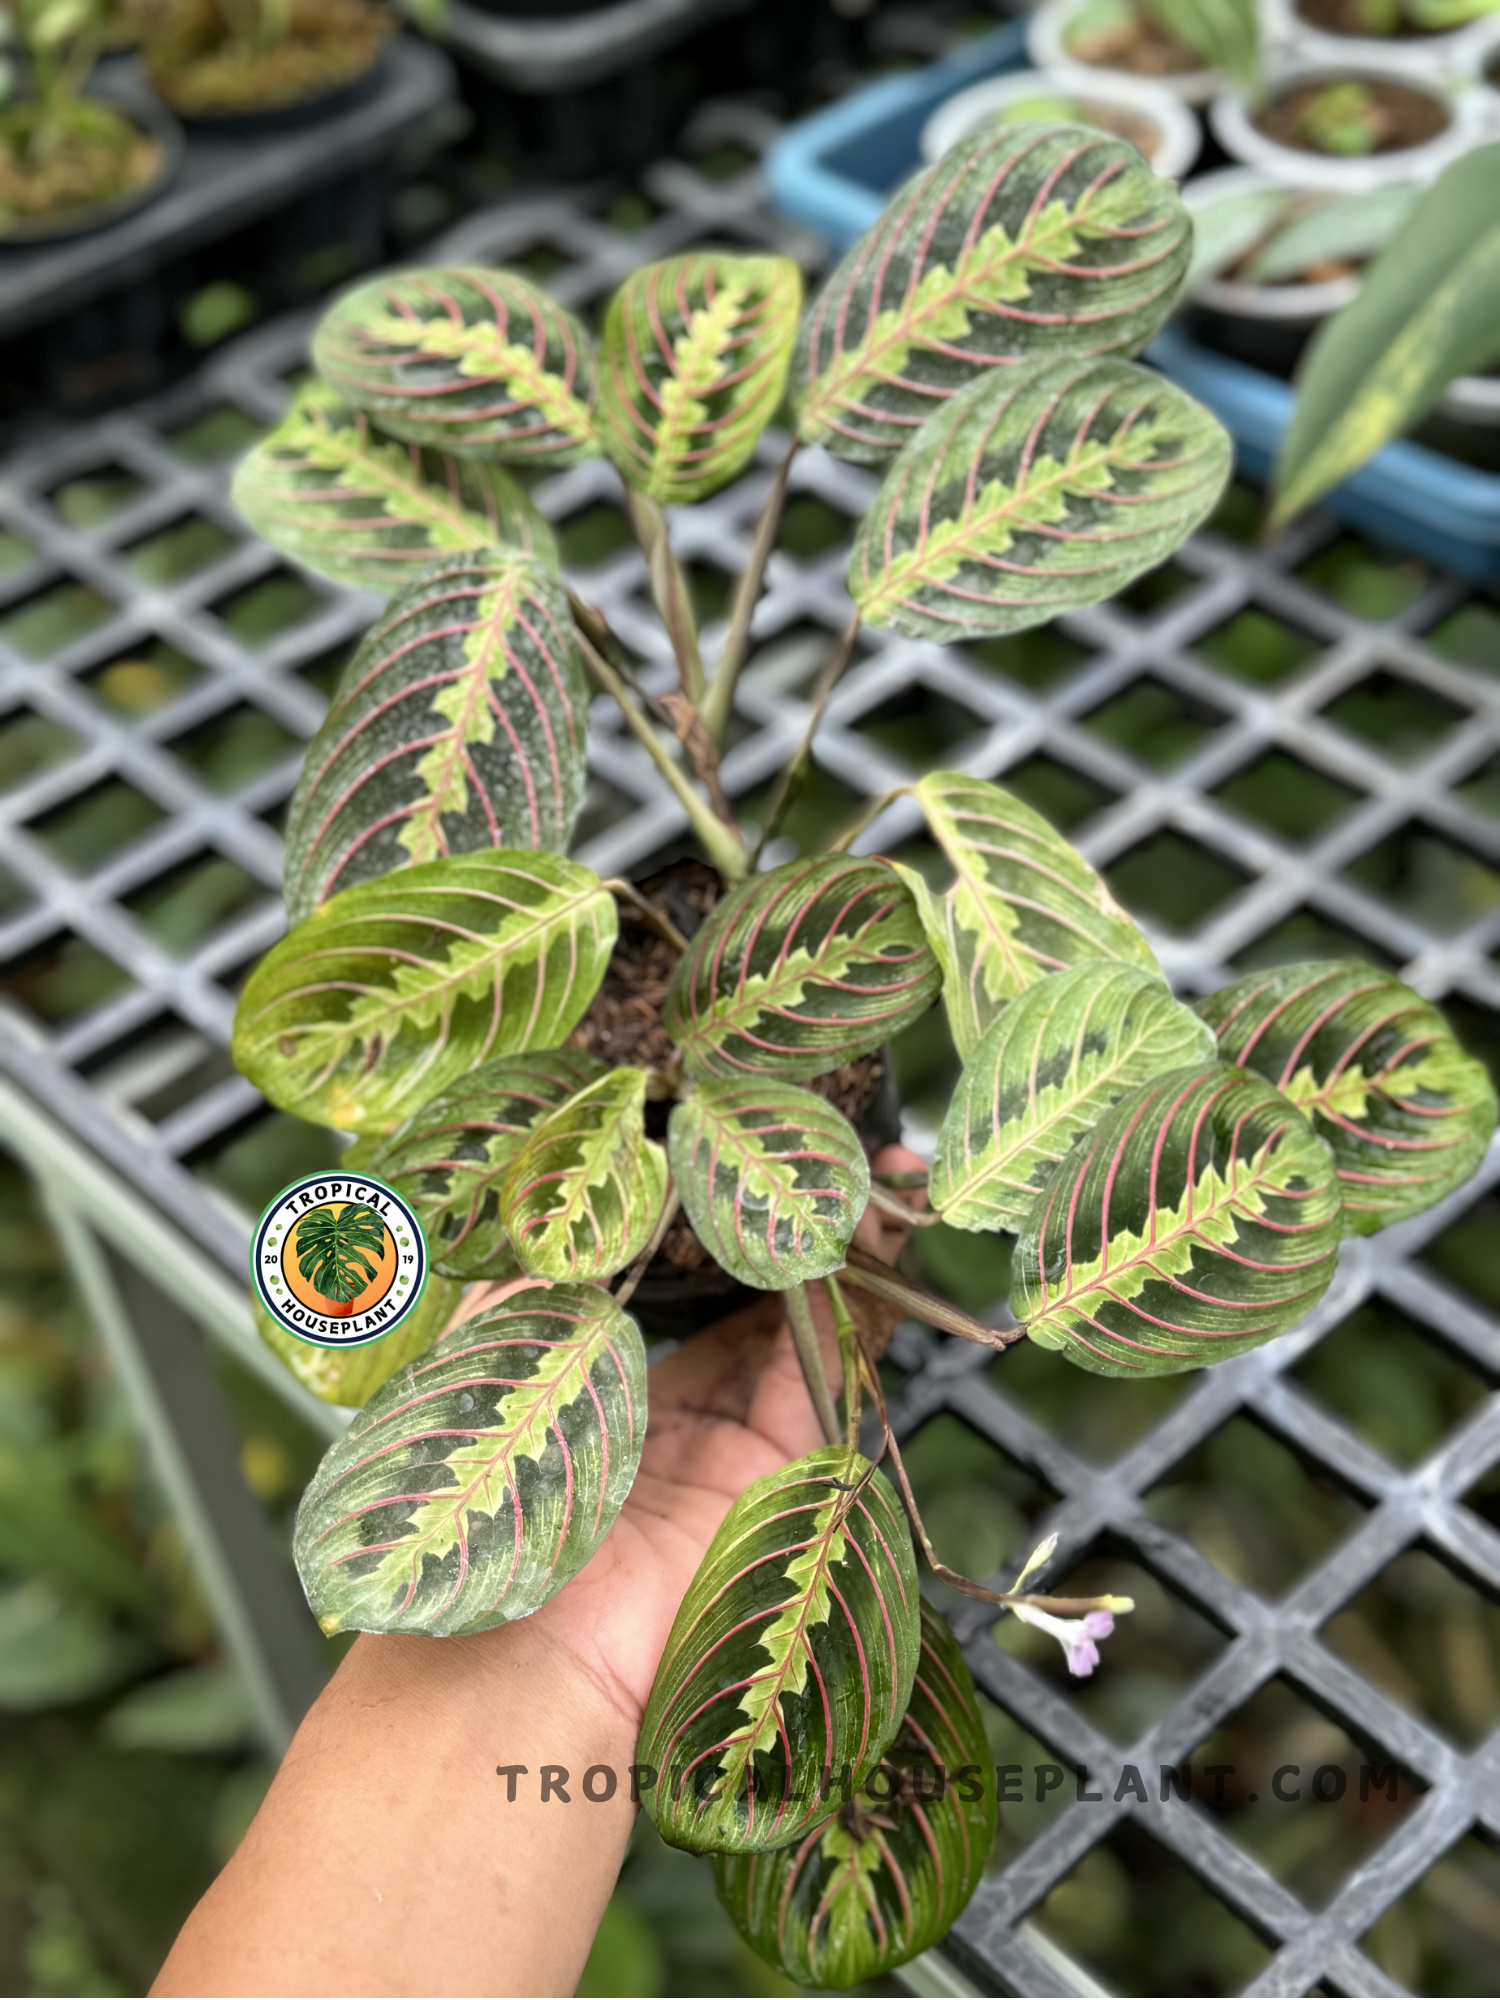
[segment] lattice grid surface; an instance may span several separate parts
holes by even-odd
[[[1195,1910],[1234,1928],[1234,1983],[1265,1993],[1405,1991],[1360,1942],[1412,1885],[1440,1878],[1482,1938],[1500,1903],[1449,1851],[1500,1838],[1500,1741],[1480,1699],[1455,1719],[1372,1648],[1337,1641],[1352,1603],[1418,1550],[1494,1654],[1500,1425],[1500,1288],[1474,1253],[1499,1211],[1499,1149],[1475,1184],[1420,1220],[1345,1249],[1335,1287],[1302,1330],[1239,1362],[1151,1389],[1097,1385],[1127,1415],[1101,1447],[1091,1403],[1049,1404],[1036,1367],[905,1328],[893,1349],[895,1414],[920,1470],[923,1427],[961,1422],[1022,1520],[999,1572],[1013,1574],[1021,1530],[1061,1532],[1055,1580],[1139,1572],[1142,1640],[1116,1635],[1096,1684],[1070,1684],[974,1603],[952,1614],[1024,1772],[1027,1807],[1007,1816],[1004,1857],[958,1926],[953,1947],[982,1990],[1070,1991],[1019,1928],[1028,1917],[1109,1981],[1112,1945],[1091,1953],[1101,1895],[1180,1864]],[[297,575],[244,529],[225,496],[232,454],[279,413],[306,354],[301,317],[248,336],[172,397],[49,439],[0,467],[0,1055],[13,1076],[237,1273],[244,1265],[250,1199],[316,1162],[233,1071],[225,1054],[238,978],[281,930],[279,819],[332,680],[377,602]],[[817,739],[821,781],[792,827],[804,842],[933,760],[1015,783],[1104,867],[1184,993],[1207,991],[1244,965],[1350,949],[1398,968],[1487,1056],[1500,1048],[1500,609],[1414,564],[1363,549],[1325,518],[1260,552],[1234,505],[1154,580],[1045,634],[964,651],[867,635]],[[813,270],[820,247],[767,211],[754,161],[775,127],[753,109],[717,106],[626,203],[520,198],[463,224],[439,254],[523,265],[586,313],[637,263],[704,241],[783,248]],[[787,529],[758,618],[725,784],[751,807],[801,736],[808,684],[844,617],[847,529],[874,489],[869,477],[812,452],[796,463]],[[1411,1804],[1319,1822],[1299,1806],[1300,1848],[1235,1800],[1157,1798],[1160,1764],[1203,1763],[1267,1700],[1303,1719],[1242,1740],[1351,1745],[1348,1763],[1399,1764]],[[586,464],[538,487],[579,587],[659,674],[668,659],[607,468]],[[1184,1472],[1248,1422],[1268,1450],[1288,1449],[1327,1532],[1285,1562],[1230,1559],[1214,1500]],[[1458,1383],[1424,1448],[1401,1460],[1311,1367],[1320,1352],[1356,1352],[1368,1329],[1413,1341]],[[597,704],[582,858],[612,873],[681,836],[680,812],[605,702]],[[675,521],[708,621],[706,652],[781,443],[773,434],[753,475]],[[1128,1980],[1139,1991],[1201,1990],[1145,1936]],[[915,816],[898,803],[861,844],[889,852],[914,839]],[[962,1288],[985,1293],[981,1238],[947,1249]],[[1066,1768],[1066,1783],[1034,1807],[1035,1760]],[[1112,1798],[1124,1765],[1143,1772],[1150,1802]],[[1109,1704],[1117,1663],[1136,1707]],[[1076,1766],[1103,1802],[1076,1802]]]

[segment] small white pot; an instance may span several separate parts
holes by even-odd
[[[1153,168],[1161,177],[1179,181],[1191,168],[1201,147],[1201,131],[1196,115],[1168,92],[1142,80],[1101,69],[1073,66],[1015,71],[975,84],[945,101],[931,114],[921,133],[920,150],[924,161],[934,161],[960,140],[991,123],[996,113],[1017,102],[1036,97],[1065,98],[1119,110],[1152,125],[1159,136],[1148,157]]]
[[[1209,104],[1222,86],[1220,72],[1208,67],[1147,78],[1136,78],[1133,73],[1083,61],[1066,46],[1069,25],[1088,0],[1046,0],[1030,18],[1027,35],[1028,55],[1039,70],[1066,67],[1081,68],[1086,74],[1117,76],[1151,83],[1186,104],[1197,106]]]
[[[1209,112],[1210,125],[1223,150],[1239,162],[1257,167],[1284,184],[1354,193],[1405,180],[1424,182],[1434,179],[1452,160],[1489,137],[1489,113],[1482,93],[1469,82],[1450,87],[1413,71],[1401,56],[1384,51],[1353,61],[1314,64],[1289,61],[1275,66],[1270,77],[1272,94],[1279,97],[1302,85],[1349,81],[1394,82],[1439,98],[1449,110],[1449,126],[1423,145],[1391,152],[1350,158],[1329,156],[1286,146],[1262,133],[1252,122],[1252,109],[1241,92],[1229,89],[1216,99]]]
[[[1358,293],[1360,278],[1351,275],[1318,283],[1304,284],[1252,285],[1217,276],[1203,278],[1191,293],[1192,302],[1235,317],[1283,323],[1312,323],[1345,306]],[[1184,204],[1195,217],[1218,201],[1262,188],[1278,187],[1285,193],[1295,191],[1259,167],[1241,166],[1216,170],[1191,180],[1182,191]]]
[[[1500,14],[1494,14],[1475,26],[1477,30],[1466,43],[1464,51],[1465,72],[1472,80],[1487,111],[1491,138],[1500,134],[1500,83],[1492,80],[1489,73],[1493,68],[1500,76]]]
[[[1493,26],[1493,19],[1470,22],[1463,27],[1431,35],[1391,36],[1354,36],[1331,33],[1304,20],[1297,8],[1297,0],[1259,0],[1265,44],[1301,62],[1340,69],[1370,58],[1396,57],[1406,74],[1445,80],[1471,74],[1472,50],[1477,39]]]

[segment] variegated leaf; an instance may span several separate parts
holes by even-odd
[[[1292,965],[1247,975],[1200,1003],[1198,1010],[1217,1036],[1220,1056],[1266,1077],[1300,1110],[1333,1153],[1342,1194],[1345,1234],[1365,1235],[1427,1208],[1471,1177],[1483,1158],[1497,1121],[1496,1095],[1485,1066],[1464,1052],[1437,1009],[1399,981],[1362,964],[1346,961]]]
[[[1233,465],[1233,443],[1218,420],[1173,383],[1130,362],[1107,358],[1038,361],[975,382],[938,411],[896,461],[858,531],[850,558],[849,589],[866,623],[915,637],[942,641],[1015,632],[1112,596],[1171,554],[1216,506]]]
[[[965,1068],[940,1130],[929,1190],[932,1204],[949,1224],[970,1231],[1021,1229],[1040,1189],[1079,1135],[1090,1130],[1127,1091],[1171,1070],[1214,1058],[1213,1036],[1191,1010],[1175,1000],[1159,978],[1136,966],[1092,961],[1035,983],[1013,1001],[982,1037]]]
[[[625,1267],[647,1246],[667,1196],[667,1162],[661,1145],[644,1137],[644,1105],[648,1077],[644,1070],[619,1066],[573,1093],[533,1126],[507,1168],[499,1187],[499,1213],[522,1269],[536,1277],[603,1281]]]
[[[802,1078],[819,1075],[883,1043],[926,1010],[937,996],[942,975],[910,895],[888,863],[837,855],[799,860],[754,877],[722,900],[696,934],[676,971],[664,1019],[691,1072],[729,1077],[757,1071]]]
[[[921,1648],[909,1707],[897,1738],[856,1797],[798,1841],[770,1852],[713,1856],[719,1900],[752,1950],[802,1987],[850,1989],[881,1977],[941,1940],[978,1887],[998,1822],[991,1754],[968,1666],[942,1618],[925,1603],[921,1607]]]
[[[936,408],[981,375],[1036,357],[1137,351],[1163,323],[1180,289],[1190,254],[1193,227],[1173,185],[1158,178],[1130,143],[1076,126],[1025,124],[984,130],[961,142],[897,192],[876,224],[843,256],[805,319],[792,372],[801,438],[858,463],[882,465],[901,449]]]
[[[671,1844],[694,1851],[744,1852],[776,1847],[796,1839],[825,1816],[829,1774],[858,1785],[893,1740],[910,1696],[919,1647],[917,1582],[909,1530],[888,1481],[865,1458],[843,1446],[826,1446],[755,1482],[735,1502],[704,1558],[673,1623],[643,1721],[636,1755],[658,1773],[645,1801],[658,1829]]]
[[[631,487],[662,503],[693,501],[723,486],[747,463],[782,399],[801,307],[802,283],[798,267],[784,256],[736,256],[711,250],[670,258],[633,273],[610,303],[603,334],[600,367],[598,423],[603,447]]]
[[[510,544],[556,565],[556,540],[519,485],[500,466],[382,439],[364,414],[349,407],[326,385],[315,381],[302,388],[286,418],[242,459],[233,479],[232,497],[250,527],[300,564],[338,582],[394,593],[422,568],[446,553]]]
[[[928,772],[914,788],[930,831],[955,873],[945,894],[935,895],[912,870],[902,869],[943,970],[945,1006],[958,1053],[966,1061],[1011,999],[1049,973],[1093,959],[1116,960],[1161,972],[1148,943],[1089,863],[1036,812],[999,786],[955,770]]]
[[[869,1197],[869,1171],[863,1145],[847,1119],[824,1098],[778,1077],[727,1081],[704,1077],[672,1112],[667,1143],[673,1176],[694,1231],[719,1265],[744,1283],[760,1289],[777,1290],[836,1271]]]
[[[617,1515],[638,1470],[647,1414],[645,1355],[638,1327],[600,1287],[544,1284],[523,1289],[449,1332],[431,1354],[393,1375],[325,1455],[299,1506],[294,1551],[304,1589],[324,1631],[419,1632],[441,1636],[481,1631],[535,1611],[589,1561]]]
[[[557,1049],[506,1056],[471,1071],[453,1088],[432,1097],[360,1163],[409,1201],[420,1219],[435,1270],[458,1279],[496,1279],[518,1275],[521,1269],[499,1213],[499,1189],[508,1167],[535,1126],[567,1098],[603,1073],[604,1065],[583,1052]]]
[[[246,982],[235,1017],[233,1052],[236,1065],[279,1108],[346,1131],[382,1134],[488,1058],[559,1044],[580,1018],[603,976],[618,930],[615,901],[588,869],[554,854],[487,850],[403,870],[339,893],[270,950]]]
[[[1032,1339],[1096,1373],[1137,1376],[1174,1373],[1232,1357],[1290,1329],[1311,1309],[1333,1278],[1340,1232],[1340,1195],[1331,1154],[1292,1104],[1261,1077],[1216,1062],[1173,1071],[1129,1092],[1090,1133],[1082,1134],[1037,1197],[1019,1236],[1012,1266],[1011,1308]]]
[[[589,700],[565,593],[557,578],[532,557],[494,549],[441,559],[406,586],[367,634],[346,669],[327,716],[310,744],[288,817],[284,892],[291,922],[299,922],[331,894],[406,865],[487,847],[565,850],[582,797],[586,774],[586,713]]]
[[[416,1306],[391,1333],[367,1344],[346,1349],[323,1347],[297,1339],[272,1319],[252,1287],[250,1301],[258,1335],[280,1358],[297,1381],[322,1400],[344,1407],[361,1407],[390,1376],[432,1347],[459,1301],[462,1288],[458,1283],[437,1275],[430,1277]]]
[[[314,365],[340,396],[375,419],[381,429],[396,438],[472,456],[555,467],[598,454],[592,409],[595,367],[591,338],[577,319],[526,278],[515,272],[463,266],[386,272],[341,297],[319,323],[313,342]]]

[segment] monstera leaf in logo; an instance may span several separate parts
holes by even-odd
[[[347,1313],[353,1301],[376,1278],[385,1247],[385,1224],[376,1211],[362,1203],[347,1203],[338,1209],[328,1205],[309,1211],[298,1225],[296,1244],[297,1263],[302,1276],[336,1313]]]

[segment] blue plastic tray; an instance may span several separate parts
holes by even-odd
[[[1025,64],[1025,23],[1012,23],[933,66],[883,80],[792,127],[767,154],[765,171],[773,203],[780,212],[816,230],[842,251],[875,221],[894,186],[919,164],[918,141],[922,126],[935,106],[975,81]],[[1404,440],[1389,445],[1321,503],[1355,527],[1465,576],[1481,581],[1500,575],[1500,478]],[[1288,383],[1199,346],[1171,325],[1153,343],[1146,357],[1214,411],[1234,436],[1240,466],[1252,479],[1266,479],[1296,398]]]

